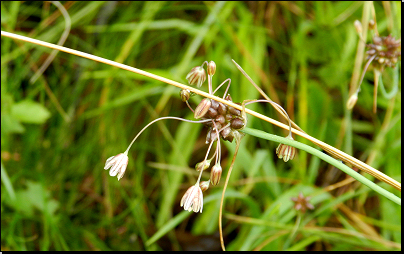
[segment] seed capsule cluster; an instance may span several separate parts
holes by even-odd
[[[206,139],[207,144],[217,139],[217,132],[222,139],[232,142],[234,138],[234,132],[244,128],[245,126],[245,121],[242,115],[240,110],[234,108],[217,101],[206,98],[201,101],[201,102],[196,108],[193,116],[197,119],[212,119],[214,122],[208,122],[204,124],[209,127],[209,130]],[[225,99],[229,101],[233,101],[229,93]],[[236,104],[241,105],[240,102]]]
[[[397,40],[389,34],[387,37],[381,37],[377,36],[373,37],[373,43],[366,45],[369,50],[367,52],[367,59],[372,58],[370,57],[375,57],[373,63],[380,69],[387,67],[395,67],[396,63],[397,63],[401,56],[401,40]]]

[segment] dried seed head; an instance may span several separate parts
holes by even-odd
[[[203,196],[202,191],[198,184],[198,183],[189,188],[181,199],[180,206],[185,208],[183,209],[189,211],[193,211],[192,210],[196,213],[200,211],[202,214],[203,204]]]
[[[182,91],[181,89],[180,96],[181,100],[184,102],[188,101],[190,97],[191,93],[188,89],[183,89]]]
[[[200,186],[200,187],[202,191],[203,192],[204,192],[208,189],[210,184],[210,180],[206,181],[202,181],[199,186]]]
[[[200,66],[196,66],[198,67],[195,67],[187,74],[186,79],[187,79],[189,84],[192,85],[196,85],[197,87],[201,87],[203,83],[204,83],[206,79],[206,75],[205,70]]]
[[[396,64],[401,57],[401,39],[396,40],[395,38],[390,35],[386,37],[373,36],[373,43],[366,45],[369,50],[366,52],[367,56],[367,60],[373,57],[375,61],[371,62],[375,67],[382,70],[386,67],[395,67]]]
[[[307,209],[313,210],[314,208],[314,206],[308,201],[312,198],[310,197],[304,197],[301,191],[298,196],[299,197],[292,197],[291,200],[295,203],[294,208],[295,210],[299,211],[299,210],[303,213],[305,213]]]
[[[194,114],[194,118],[199,119],[203,117],[208,111],[211,105],[211,100],[207,98],[204,98],[196,108]]]
[[[215,73],[216,69],[216,65],[214,61],[210,61],[208,64],[207,69],[208,75],[209,75],[213,76]]]
[[[212,185],[216,186],[219,182],[221,177],[222,171],[222,169],[220,165],[219,164],[215,164],[212,168],[210,178]]]
[[[276,153],[279,159],[282,159],[283,157],[284,162],[286,162],[290,159],[292,159],[295,157],[296,153],[297,152],[295,147],[289,146],[285,144],[279,144],[279,145],[276,150]],[[291,136],[290,136],[285,137],[294,140]]]

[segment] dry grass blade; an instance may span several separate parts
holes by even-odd
[[[142,75],[180,88],[189,90],[204,97],[216,100],[241,111],[243,110],[242,106],[236,104],[197,89],[163,77],[126,65],[75,50],[49,43],[37,40],[7,32],[1,30],[1,35],[12,38],[43,46],[79,56],[92,60],[110,65]],[[326,151],[333,156],[369,174],[401,191],[401,183],[395,180],[372,167],[361,161],[307,134],[292,127],[292,132],[300,136],[309,140]],[[286,125],[266,116],[251,110],[245,108],[245,112],[284,129],[288,130],[289,126]]]

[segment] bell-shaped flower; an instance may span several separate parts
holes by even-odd
[[[295,156],[297,152],[296,148],[295,147],[280,143],[276,150],[276,153],[279,159],[282,159],[283,157],[284,162],[286,162],[290,159],[293,159]],[[285,138],[288,138],[292,140],[294,140],[292,136],[290,135],[289,135]]]
[[[186,192],[182,198],[180,204],[180,206],[184,208],[184,210],[191,211],[198,212],[202,213],[203,205],[203,196],[202,191],[199,185],[199,183],[196,183],[196,184],[190,187]]]
[[[113,156],[107,159],[104,169],[106,170],[110,168],[111,168],[109,173],[111,177],[112,176],[116,176],[116,174],[119,181],[123,176],[127,167],[128,161],[128,159],[127,152],[124,153],[121,153],[115,156]]]
[[[196,85],[197,87],[201,87],[203,83],[204,83],[206,79],[206,75],[205,71],[202,66],[199,66],[195,67],[187,74],[186,79],[187,79],[189,84],[192,85]]]

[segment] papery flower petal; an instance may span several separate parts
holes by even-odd
[[[279,144],[276,150],[276,153],[279,159],[283,159],[286,163],[289,160],[294,158],[296,154],[296,148],[285,144]],[[294,140],[291,136],[290,136],[285,137]]]
[[[180,206],[184,208],[184,210],[198,212],[199,210],[202,214],[203,204],[203,196],[202,191],[198,184],[191,186],[186,192],[182,198],[180,204]]]
[[[118,180],[121,179],[125,172],[128,162],[128,157],[126,153],[121,153],[119,154],[111,157],[107,159],[104,169],[109,169],[110,167],[110,173],[109,171],[110,176],[114,176],[118,175]]]

